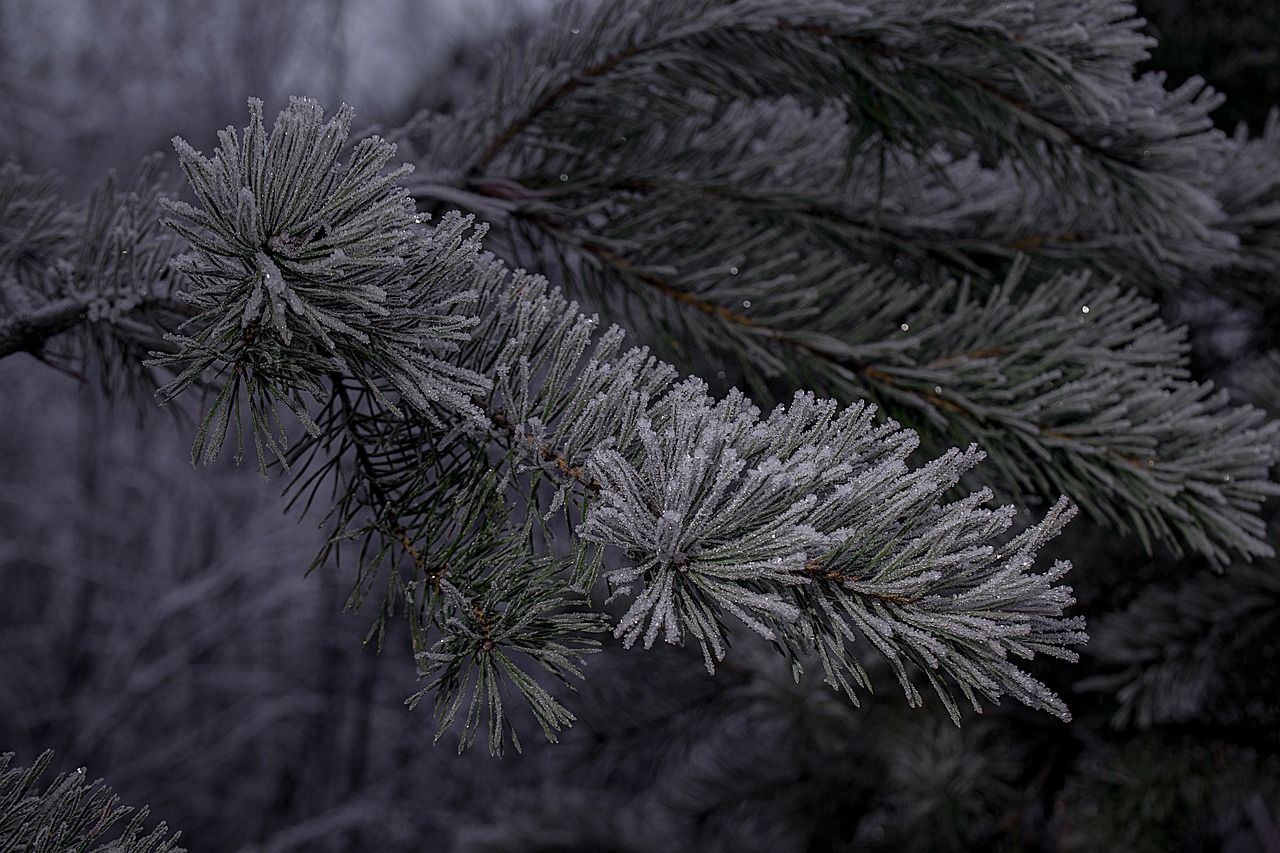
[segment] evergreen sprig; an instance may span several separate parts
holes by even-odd
[[[443,727],[463,715],[464,746],[487,718],[491,749],[500,749],[507,731],[504,689],[522,694],[549,735],[572,718],[516,661],[521,660],[568,677],[600,622],[583,608],[609,550],[623,555],[629,565],[604,573],[616,596],[635,595],[614,631],[625,643],[696,640],[710,669],[727,654],[730,616],[777,642],[796,660],[820,646],[807,617],[838,623],[852,611],[875,628],[879,653],[924,664],[945,696],[951,678],[970,699],[1007,693],[1066,716],[1058,698],[1004,659],[1083,642],[1079,621],[1060,617],[1072,598],[1057,582],[1064,568],[1032,576],[1029,549],[1017,563],[1002,563],[995,545],[1013,513],[980,510],[988,491],[945,505],[941,497],[982,454],[953,451],[914,471],[905,463],[918,439],[895,424],[875,426],[874,409],[859,404],[840,413],[836,404],[803,393],[765,418],[741,393],[716,401],[696,379],[675,383],[676,371],[640,350],[623,350],[620,329],[605,332],[539,277],[514,273],[479,249],[480,228],[455,215],[411,233],[402,190],[382,170],[391,151],[376,140],[357,144],[352,161],[369,163],[358,179],[341,169],[334,195],[382,206],[380,218],[339,205],[355,222],[376,221],[386,233],[313,212],[303,223],[324,222],[319,276],[285,256],[276,264],[285,288],[272,303],[264,256],[281,250],[272,236],[297,231],[264,221],[284,206],[269,176],[298,172],[298,161],[334,168],[350,113],[322,125],[316,104],[296,99],[268,136],[255,102],[243,149],[229,130],[212,162],[178,145],[205,210],[172,204],[190,225],[175,223],[196,250],[180,261],[201,312],[179,358],[191,364],[163,393],[169,399],[216,362],[233,367],[219,399],[266,373],[258,392],[270,395],[283,379],[325,400],[315,419],[296,389],[290,400],[310,432],[284,461],[306,460],[295,482],[309,505],[328,483],[335,489],[333,550],[351,538],[361,542],[357,604],[384,569],[390,574],[379,625],[398,599],[414,610],[415,645]],[[442,366],[411,389],[393,357],[380,358],[375,335],[395,292],[425,326],[454,304],[459,291],[469,292],[476,317],[455,322],[428,357]],[[313,321],[291,281],[313,301],[336,305],[355,286],[339,275],[345,259],[361,259],[354,275],[422,274],[383,285],[389,303],[355,300],[341,330]],[[847,625],[826,635],[830,680],[860,669]],[[223,440],[231,403],[218,403],[204,422],[197,445],[209,459]],[[508,522],[501,494],[514,488],[529,508]],[[554,520],[561,511],[568,522],[568,561],[550,561],[563,534]],[[292,207],[325,206],[326,183]],[[438,375],[467,377],[469,385],[440,392]],[[900,666],[904,687],[919,700]]]
[[[242,141],[230,127],[220,135],[221,148],[208,160],[180,139],[175,140],[181,164],[202,207],[178,201],[165,203],[174,216],[166,222],[193,247],[174,264],[191,282],[183,297],[198,311],[185,333],[171,336],[179,351],[157,357],[156,364],[182,366],[182,373],[161,389],[161,399],[170,400],[212,371],[226,377],[197,434],[192,458],[214,459],[233,419],[242,451],[241,400],[246,397],[261,469],[266,473],[266,449],[283,462],[287,440],[276,404],[283,404],[315,432],[304,398],[328,396],[321,378],[331,371],[375,372],[420,410],[435,399],[461,405],[484,386],[475,375],[458,371],[442,358],[466,335],[468,291],[456,289],[450,270],[468,247],[446,238],[425,246],[413,227],[422,220],[396,181],[409,167],[383,174],[396,148],[375,137],[358,143],[345,166],[338,163],[354,111],[345,107],[326,123],[317,103],[296,98],[267,136],[259,100],[250,101],[251,120]]]
[[[99,780],[88,783],[84,767],[68,774],[60,774],[42,790],[38,781],[52,762],[53,752],[45,752],[28,768],[8,768],[14,753],[0,754],[0,849],[39,853],[62,853],[66,851],[117,851],[123,853],[180,853],[186,849],[177,845],[180,833],[170,835],[163,821],[150,832],[143,832],[149,809],[139,808],[116,838],[104,842],[102,837],[135,809],[119,804],[119,797]]]

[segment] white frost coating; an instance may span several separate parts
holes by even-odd
[[[1029,574],[1036,551],[1071,515],[1064,501],[1042,523],[1006,544],[998,557],[992,542],[1011,525],[1013,510],[985,508],[991,494],[983,489],[947,506],[940,498],[985,455],[975,446],[952,450],[920,468],[910,469],[904,460],[917,444],[914,433],[874,423],[870,407],[856,406],[841,412],[831,403],[802,394],[765,418],[740,394],[713,401],[698,380],[678,383],[639,416],[630,447],[597,447],[585,466],[600,483],[599,497],[579,531],[582,538],[620,548],[634,562],[609,574],[617,595],[628,595],[639,581],[636,597],[614,631],[626,644],[697,640],[710,670],[723,655],[728,633],[716,613],[735,615],[751,630],[778,642],[781,634],[820,652],[828,681],[845,689],[866,685],[866,675],[845,646],[863,636],[888,660],[911,700],[920,701],[905,663],[921,665],[940,690],[944,673],[975,706],[978,692],[993,698],[1010,691],[1031,705],[1067,715],[1061,701],[1007,660],[1058,647],[1085,641],[1080,621],[1060,618],[1071,590],[1053,586],[1067,567],[1059,565],[1043,575]],[[825,612],[827,633],[815,632],[803,614]],[[943,697],[953,717],[960,713],[951,698]]]
[[[261,281],[269,303],[270,323],[279,334],[283,343],[289,344],[293,338],[287,322],[286,301],[286,283],[277,265],[265,252],[259,251],[255,257],[257,268],[261,276]]]
[[[285,280],[276,263],[264,251],[259,251],[255,257],[259,270],[262,274],[264,283],[271,295],[278,297],[283,295],[285,291]]]

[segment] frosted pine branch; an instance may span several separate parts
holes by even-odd
[[[877,609],[881,653],[923,664],[945,697],[955,680],[967,696],[1012,694],[1065,715],[1063,706],[1003,659],[1007,651],[1023,654],[1084,640],[1078,625],[1060,616],[1071,596],[1020,581],[1031,559],[999,565],[995,545],[1011,514],[977,510],[989,493],[950,506],[940,500],[981,457],[974,447],[913,470],[905,462],[918,439],[895,424],[877,425],[869,406],[840,407],[804,393],[766,417],[741,393],[713,401],[696,379],[674,384],[675,371],[640,350],[623,351],[617,329],[596,338],[596,325],[537,276],[507,273],[455,216],[416,231],[400,190],[380,173],[391,151],[375,142],[357,145],[352,167],[335,166],[350,114],[323,124],[315,104],[295,100],[268,136],[255,103],[243,146],[230,131],[213,161],[179,145],[205,208],[174,205],[177,226],[196,250],[182,261],[199,314],[179,356],[191,365],[164,393],[171,396],[211,368],[231,374],[197,441],[206,458],[216,453],[241,394],[260,407],[252,381],[294,408],[311,433],[288,457],[340,475],[337,539],[365,540],[362,578],[389,567],[392,595],[410,603],[424,675],[432,675],[442,727],[466,707],[464,729],[474,733],[487,706],[491,748],[499,749],[507,729],[495,679],[505,678],[536,708],[549,734],[569,720],[512,661],[515,649],[565,676],[578,674],[567,655],[590,650],[570,638],[596,624],[584,615],[533,624],[518,620],[526,593],[566,616],[585,603],[605,550],[617,550],[629,565],[604,575],[616,594],[635,596],[614,632],[628,643],[693,640],[703,648],[709,669],[727,653],[730,617],[801,655],[817,649],[817,627],[800,628],[816,609],[795,590],[827,600],[864,600]],[[535,520],[550,537],[549,517],[560,508],[570,520],[571,559],[548,565],[530,533]],[[433,374],[467,382],[446,386],[379,353],[400,338],[430,342]],[[318,158],[329,177],[303,193],[273,183],[298,159]],[[1009,634],[1004,621],[968,611],[992,612],[992,587],[1008,596],[1002,607],[1043,615]],[[502,509],[502,491],[531,477],[522,527]],[[840,670],[860,671],[849,643],[824,646]],[[335,322],[323,322],[308,304],[336,305],[348,300]],[[946,589],[957,616],[937,616],[935,589]],[[326,404],[313,419],[304,397],[285,388],[306,389]],[[543,505],[536,483],[555,483],[552,502]],[[499,470],[486,472],[495,444],[505,458]],[[303,489],[318,489],[323,480],[298,471]],[[285,192],[299,200],[287,208],[272,200]],[[962,621],[969,633],[949,641]],[[335,274],[351,264],[354,280]]]

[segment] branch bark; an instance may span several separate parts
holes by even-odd
[[[48,340],[78,325],[86,316],[87,302],[71,297],[65,297],[32,311],[0,321],[0,358],[20,352],[26,352],[39,357]]]
[[[0,359],[24,351],[41,359],[44,348],[49,340],[88,321],[89,305],[99,296],[91,295],[86,297],[66,296],[30,311],[0,320]],[[193,307],[170,297],[143,299],[131,311],[140,312],[152,309],[168,312],[181,317],[191,317],[197,313]]]

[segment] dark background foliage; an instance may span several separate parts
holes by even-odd
[[[814,681],[797,686],[776,662],[745,643],[713,681],[696,658],[678,651],[600,655],[579,707],[581,720],[559,748],[528,736],[526,753],[497,760],[431,743],[431,720],[401,705],[416,685],[406,657],[359,650],[372,615],[343,613],[350,579],[329,565],[302,576],[323,533],[283,515],[278,486],[227,464],[192,472],[186,462],[191,423],[106,401],[98,390],[23,357],[0,361],[0,745],[25,765],[52,748],[62,769],[85,765],[123,797],[181,829],[189,849],[741,850],[906,849],[1279,849],[1277,793],[1257,781],[1277,778],[1275,638],[1254,643],[1256,659],[1222,661],[1233,645],[1206,628],[1203,644],[1185,652],[1204,656],[1204,685],[1188,701],[1218,700],[1222,712],[1160,727],[1115,726],[1113,693],[1068,691],[1093,663],[1044,676],[1067,692],[1078,721],[1070,726],[1007,706],[955,729],[935,703],[915,712],[890,692],[855,710]],[[217,128],[242,121],[245,96],[263,96],[270,113],[294,93],[357,106],[357,126],[395,127],[424,106],[448,109],[484,71],[486,46],[501,27],[544,13],[544,4],[357,3],[338,0],[297,7],[256,1],[93,4],[66,0],[0,5],[0,152],[14,152],[29,170],[57,169],[73,199],[110,167],[127,172],[176,133],[208,148]],[[1269,2],[1139,4],[1161,44],[1150,63],[1176,82],[1198,72],[1230,97],[1214,118],[1229,132],[1242,120],[1257,132],[1280,95],[1280,12]],[[1135,600],[1159,568],[1129,544],[1074,533],[1058,547],[1090,571],[1073,576],[1085,613],[1103,597]],[[1195,602],[1154,601],[1220,627],[1211,590]],[[1197,339],[1207,363],[1221,357],[1210,339]]]
[[[1227,101],[1214,115],[1216,125],[1230,133],[1243,121],[1255,132],[1260,131],[1280,89],[1280,5],[1256,0],[1228,0],[1218,3],[1208,3],[1201,0],[1172,0],[1168,2],[1141,0],[1137,4],[1139,14],[1149,21],[1145,30],[1159,41],[1146,68],[1168,72],[1170,83],[1177,84],[1192,76],[1200,76],[1227,96]]]

